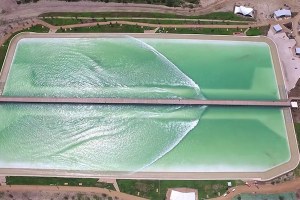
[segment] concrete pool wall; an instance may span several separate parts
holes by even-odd
[[[56,176],[97,177],[101,176],[109,177],[111,176],[119,178],[129,178],[152,179],[248,179],[267,180],[287,172],[293,169],[298,165],[299,159],[299,152],[290,110],[289,108],[284,108],[283,111],[291,157],[290,161],[265,172],[248,172],[244,173],[238,172],[193,172],[189,173],[163,172],[138,172],[131,174],[127,174],[127,175],[109,172],[110,173],[90,171],[52,170],[30,169],[0,169],[0,174],[7,175],[47,176]],[[272,57],[279,93],[281,99],[287,99],[287,95],[284,84],[280,62],[275,44],[269,39],[265,37],[247,37],[225,36],[186,35],[160,34],[125,34],[136,38],[155,38],[180,39],[218,40],[241,41],[266,42],[269,45]],[[5,84],[18,42],[24,38],[88,38],[109,37],[107,38],[119,37],[124,34],[44,34],[23,33],[19,34],[11,41],[4,65],[1,72],[0,79],[0,86],[4,88]]]

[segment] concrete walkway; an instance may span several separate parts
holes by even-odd
[[[6,185],[6,177],[4,176],[0,176],[0,186],[3,185],[1,186]]]
[[[190,99],[152,99],[130,98],[76,98],[68,97],[70,98],[64,97],[14,97],[0,96],[0,103],[47,103],[52,104],[50,103],[65,104],[115,104],[138,105],[200,105],[223,106],[252,106],[275,107],[290,107],[290,100],[267,101],[251,100],[212,100]]]
[[[118,187],[117,180],[115,179],[101,178],[96,182],[101,182],[113,184],[113,185],[116,190],[116,191],[120,192],[119,185]]]

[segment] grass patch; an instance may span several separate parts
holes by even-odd
[[[43,18],[42,20],[50,24],[57,26],[61,26],[74,24],[78,24],[94,22],[102,22],[106,20],[102,19],[95,19],[89,18],[91,19],[84,19],[68,18]]]
[[[206,200],[208,194],[209,198],[217,197],[219,191],[222,195],[227,189],[227,181],[209,181],[187,180],[183,181],[179,180],[160,180],[162,181],[156,180],[117,180],[119,187],[121,191],[129,194],[136,195],[139,193],[141,197],[149,198],[152,200],[164,200],[167,192],[167,188],[171,188],[186,187],[191,188],[198,189],[199,199],[205,198]],[[238,183],[234,181],[231,181],[234,187]]]
[[[43,17],[42,20],[50,24],[57,26],[61,26],[73,24],[79,24],[93,22],[115,21],[124,21],[137,22],[153,24],[201,24],[205,25],[205,24],[226,25],[235,25],[246,24],[250,23],[246,21],[234,22],[216,21],[202,21],[199,19],[182,20],[176,19],[146,19],[148,18],[140,19],[120,18],[102,18],[104,19],[98,18],[81,19],[75,18],[54,18],[56,17],[47,18]]]
[[[252,18],[243,17],[236,15],[232,12],[213,12],[215,13],[211,13],[204,15],[200,15],[199,18],[202,19],[217,19],[226,20],[243,21],[254,21],[254,19]]]
[[[8,37],[8,40],[1,46],[0,47],[0,71],[1,69],[2,68],[6,53],[10,42],[13,37],[17,34],[21,32],[32,32],[45,33],[49,32],[49,28],[47,27],[45,27],[41,25],[36,25],[29,28],[25,29],[24,29],[20,31],[13,33],[9,39]]]
[[[154,24],[194,24],[209,25],[213,24],[218,25],[235,25],[248,24],[248,22],[242,22],[244,21],[238,22],[234,22],[216,21],[208,21],[192,20],[188,20],[164,19],[127,19],[121,19],[121,18],[117,20],[127,21],[138,22]]]
[[[136,25],[129,25],[113,24],[109,24],[107,25],[100,25],[88,27],[79,27],[65,30],[61,28],[59,29],[58,29],[57,33],[96,33],[100,32],[109,33],[142,33],[145,31],[143,30],[148,30],[152,28],[147,27],[143,27]]]
[[[267,35],[267,33],[270,27],[268,26],[261,26],[263,27],[250,28],[246,33],[247,36],[254,36],[263,35]]]
[[[168,33],[185,34],[200,34],[217,35],[231,35],[236,32],[242,32],[246,30],[244,29],[235,29],[237,28],[232,29],[216,28],[175,28],[161,28],[156,32]]]
[[[84,12],[80,13],[64,12],[54,12],[50,13],[45,13],[40,15],[40,17],[55,17],[59,16],[66,17],[78,17],[101,18],[105,17],[107,18],[111,17],[115,18],[130,17],[153,18],[177,18],[198,19],[214,19],[225,20],[246,21],[254,21],[254,19],[250,18],[246,18],[239,16],[236,15],[231,12],[217,12],[204,15],[194,16],[188,16],[173,14],[163,13],[159,13],[137,12]]]
[[[111,190],[115,190],[113,184],[105,183],[100,182],[102,183],[97,182],[98,179],[88,178],[67,178],[47,177],[20,177],[22,176],[15,177],[9,176],[11,177],[6,177],[6,183],[9,185],[53,185],[62,186],[65,184],[63,183],[68,183],[68,186],[79,186],[79,183],[82,183],[82,186],[89,187],[97,187],[106,188]]]
[[[20,32],[34,32],[41,33],[45,33],[49,32],[49,28],[41,25],[36,25],[34,26],[30,26],[32,27],[23,30]]]
[[[69,18],[71,19],[57,18],[43,18],[43,22],[44,21],[52,25],[58,26],[60,25],[64,25],[77,24],[81,23],[81,20],[77,19]]]

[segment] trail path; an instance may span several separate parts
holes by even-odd
[[[179,21],[193,21],[198,22],[196,21],[209,22],[231,22],[245,24],[252,24],[256,22],[252,21],[243,21],[229,20],[211,19],[201,19],[183,18],[160,18],[142,17],[105,17],[105,19],[109,21],[113,20],[117,21],[119,19],[124,21],[129,20],[160,20]],[[86,19],[84,20],[91,19],[96,19],[101,20],[104,18],[102,17],[76,17],[76,19]],[[52,18],[65,19],[74,19],[75,17],[60,16],[57,16]],[[50,19],[53,17],[44,17],[46,19]],[[38,17],[41,19],[44,18],[42,17]]]

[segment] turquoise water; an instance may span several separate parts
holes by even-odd
[[[19,42],[16,54],[4,92],[5,95],[18,96],[99,96],[137,97],[192,98],[225,99],[278,99],[277,86],[268,45],[264,43],[189,40],[173,40],[147,39],[139,40],[131,38],[105,38],[101,39],[24,39]]]
[[[78,170],[113,171],[123,172],[146,171],[177,172],[230,172],[263,171],[288,161],[290,156],[282,110],[274,108],[211,107],[199,106],[112,106],[88,105],[1,104],[0,109],[0,167]],[[76,39],[23,39],[19,42],[3,94],[9,96],[127,97],[148,98],[190,98],[213,99],[278,99],[277,86],[268,46],[264,43],[246,42],[186,40],[178,39],[137,39],[129,37],[121,38]]]

